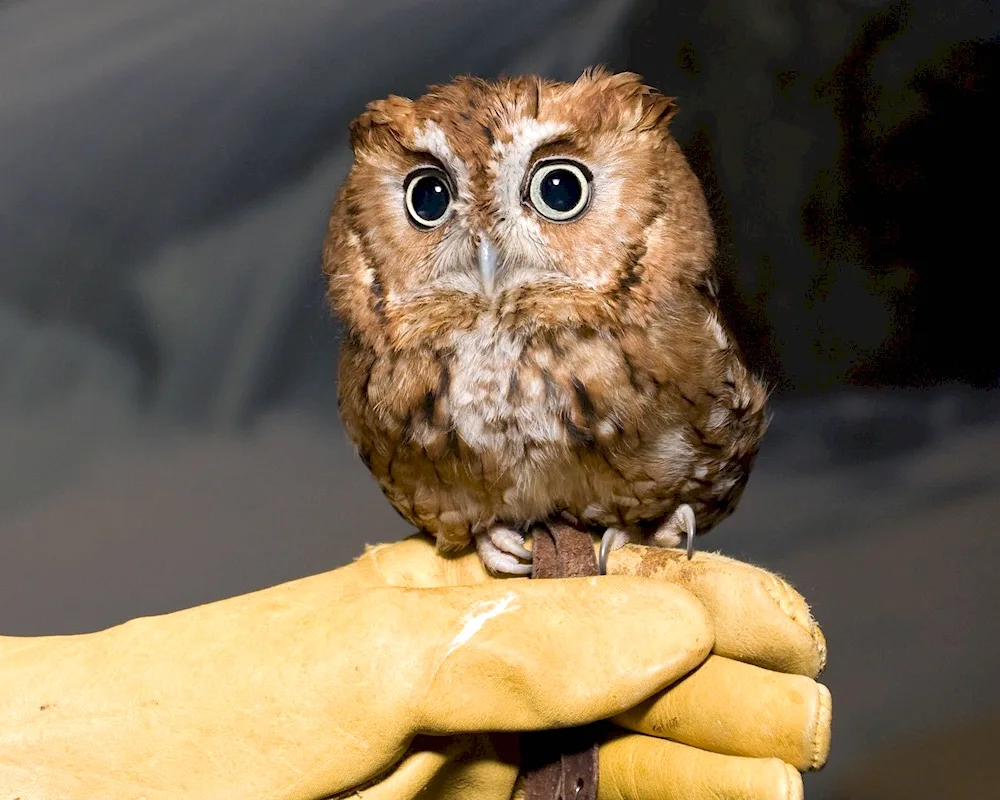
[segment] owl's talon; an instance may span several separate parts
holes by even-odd
[[[607,528],[602,537],[599,554],[599,575],[607,575],[607,561],[608,557],[611,552],[620,548],[629,542],[629,537],[627,533],[616,528]]]
[[[481,560],[489,571],[497,575],[530,576],[532,572],[531,553],[522,547],[513,537],[519,537],[518,533],[505,529],[499,528],[486,533],[476,535],[476,547]],[[528,563],[523,563],[516,550],[520,550],[527,554]],[[509,552],[506,548],[512,544],[516,546],[515,552]],[[511,539],[502,535],[504,531],[511,534]]]
[[[690,561],[694,552],[694,539],[697,529],[695,513],[689,504],[681,504],[675,510],[669,519],[658,528],[651,538],[653,545],[670,548],[678,547],[682,541],[681,531],[684,533],[685,549],[687,557]]]
[[[679,517],[684,527],[686,535],[686,555],[688,560],[692,559],[694,552],[694,540],[697,528],[695,515],[691,506],[687,504],[682,504],[674,511],[674,517]]]

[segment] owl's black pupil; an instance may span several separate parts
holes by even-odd
[[[569,170],[556,168],[545,175],[539,188],[540,196],[547,206],[558,212],[566,212],[574,209],[582,197],[583,189],[577,176]]]
[[[445,214],[450,200],[448,188],[442,179],[434,175],[427,175],[417,178],[412,189],[411,200],[413,211],[421,220],[429,222],[437,221]]]

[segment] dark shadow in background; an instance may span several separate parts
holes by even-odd
[[[754,36],[734,44],[732,31],[713,25],[705,4],[647,3],[633,33],[627,65],[662,87],[690,84],[701,97],[693,119],[685,119],[684,93],[678,132],[712,202],[723,246],[720,261],[723,305],[752,363],[781,392],[825,392],[845,386],[927,386],[952,380],[978,387],[996,387],[1000,377],[993,294],[982,290],[994,272],[997,169],[997,37],[991,36],[984,4],[903,3],[870,13],[843,14],[830,25],[842,27],[846,52],[833,63],[808,35],[787,50],[757,55],[758,101],[768,119],[762,130],[784,134],[774,122],[802,129],[809,139],[798,180],[786,188],[795,197],[785,221],[767,199],[775,174],[763,168],[739,184],[719,175],[716,161],[720,148],[743,153],[750,168],[767,158],[767,146],[729,135],[719,108],[739,102],[740,76],[734,76],[730,97],[718,92],[705,74],[735,51],[754,51]],[[963,17],[983,38],[948,42],[949,26],[930,39],[926,29],[947,14],[958,29]],[[802,289],[775,308],[774,298],[792,285]],[[777,341],[797,336],[808,346],[781,348]],[[843,283],[846,265],[862,270],[850,286]],[[791,244],[800,237],[809,247],[808,258]],[[810,3],[790,12],[804,18]],[[916,28],[912,41],[902,35]],[[787,159],[800,156],[792,146]]]
[[[879,52],[905,31],[911,10],[904,4],[873,16],[864,25],[850,52],[829,79],[816,86],[818,99],[835,107],[844,142],[836,168],[820,176],[803,212],[804,233],[824,267],[848,259],[865,266],[872,292],[888,297],[893,317],[888,338],[850,370],[849,382],[864,385],[926,385],[955,380],[981,387],[996,387],[1000,374],[1000,351],[996,347],[995,296],[983,288],[991,282],[997,251],[995,242],[997,167],[998,110],[997,73],[1000,44],[996,38],[944,44],[907,79],[905,90],[916,98],[915,109],[884,135],[870,124],[882,90],[872,77],[872,63]],[[815,293],[827,291],[831,277],[827,268],[816,277]]]

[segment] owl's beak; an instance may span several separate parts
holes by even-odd
[[[498,257],[498,252],[494,244],[484,235],[480,235],[478,243],[477,254],[478,266],[484,289],[487,294],[493,293]]]

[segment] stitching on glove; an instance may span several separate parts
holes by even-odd
[[[823,738],[827,740],[821,744],[820,738],[822,734],[829,729],[832,717],[832,698],[828,688],[822,684],[817,684],[817,689],[819,693],[818,707],[814,722],[813,734],[811,738],[811,748],[810,771],[816,771],[826,764],[829,748],[829,741],[824,734]]]
[[[786,582],[774,574],[769,574],[770,580],[764,585],[764,589],[786,615],[808,633],[814,644],[820,660],[819,671],[822,672],[826,665],[827,651],[825,638],[810,612],[804,598]]]
[[[782,765],[785,770],[786,780],[785,784],[786,788],[785,796],[787,800],[804,800],[804,790],[801,775],[794,767],[783,762]]]

